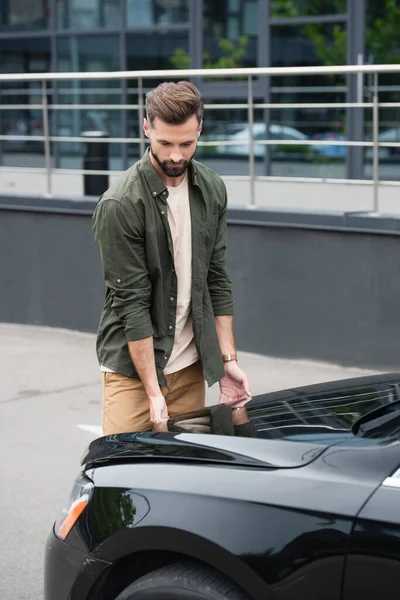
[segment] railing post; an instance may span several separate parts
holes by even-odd
[[[253,97],[252,78],[250,75],[248,78],[248,114],[249,136],[249,166],[250,188],[250,205],[255,206],[255,168],[254,145],[253,127],[254,123],[254,108]]]
[[[51,153],[50,143],[49,116],[48,110],[47,91],[47,82],[44,80],[42,80],[42,103],[43,123],[44,145],[45,163],[47,183],[47,194],[52,195],[52,176]]]
[[[364,94],[364,76],[362,72],[361,71],[357,73],[357,103],[361,104],[363,102]],[[360,53],[357,58],[357,64],[362,66],[363,62],[363,54]]]
[[[145,141],[143,127],[143,123],[145,115],[144,112],[143,84],[143,80],[140,76],[138,79],[138,94],[139,116],[139,124],[140,146],[140,156],[143,156],[145,149]]]
[[[374,72],[373,100],[373,211],[378,213],[379,209],[379,134],[379,109],[378,86],[378,72]]]

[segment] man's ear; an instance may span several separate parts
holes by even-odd
[[[198,128],[198,134],[197,132],[198,137],[199,137],[202,131],[203,125],[203,121],[201,121]]]
[[[147,119],[148,118],[144,118],[143,125],[143,129],[146,136],[149,137],[150,128],[149,123]]]

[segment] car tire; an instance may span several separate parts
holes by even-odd
[[[249,600],[248,596],[229,579],[202,565],[187,563],[176,563],[158,569],[143,576],[127,587],[115,600]]]

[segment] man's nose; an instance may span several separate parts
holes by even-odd
[[[170,156],[170,158],[173,162],[177,163],[181,162],[182,158],[182,156],[181,152],[177,151],[173,151]]]

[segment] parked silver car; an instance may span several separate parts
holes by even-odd
[[[213,146],[213,150],[219,154],[226,154],[242,156],[249,156],[249,137],[250,131],[248,123],[242,122],[240,123],[233,123],[222,126],[214,132],[204,137],[204,141],[221,141],[238,142],[232,144]],[[292,141],[297,140],[301,142],[308,139],[307,135],[289,126],[274,124],[269,124],[267,136],[267,129],[265,123],[253,123],[253,137],[254,141],[267,139],[276,140],[285,140]],[[256,143],[254,147],[254,156],[260,157],[265,156],[266,146],[261,144]],[[271,148],[275,149],[279,146],[271,145]]]

